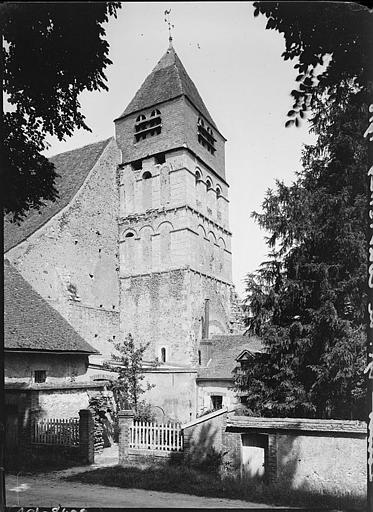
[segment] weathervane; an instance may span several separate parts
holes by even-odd
[[[172,41],[173,39],[171,33],[171,28],[174,28],[174,25],[172,24],[171,23],[169,16],[171,12],[171,9],[164,11],[165,18],[164,20],[168,25],[169,36],[169,40],[170,48],[172,45]]]

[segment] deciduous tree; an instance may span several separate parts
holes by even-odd
[[[117,352],[116,354],[112,354],[112,358],[115,364],[106,364],[105,367],[118,374],[117,379],[113,381],[111,388],[118,408],[118,410],[132,407],[136,413],[142,411],[147,405],[139,400],[143,394],[154,386],[147,383],[143,384],[145,377],[143,365],[143,357],[145,352],[149,345],[136,344],[132,335],[128,334],[122,344],[117,342],[114,346]],[[157,364],[157,359],[151,362],[154,368]]]
[[[3,40],[2,70],[5,98],[9,107],[1,118],[3,203],[4,211],[19,220],[31,208],[38,208],[47,200],[53,200],[59,195],[54,185],[56,173],[52,163],[41,154],[47,147],[46,134],[56,136],[60,140],[72,135],[76,128],[90,130],[80,109],[79,94],[85,90],[107,90],[105,70],[111,62],[108,56],[109,46],[105,38],[104,25],[111,15],[115,16],[120,2],[62,3],[16,3],[7,2],[0,7],[0,28]]]

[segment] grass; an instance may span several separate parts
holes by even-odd
[[[93,470],[69,476],[65,480],[93,484],[111,486],[123,488],[141,489],[188,494],[198,496],[245,500],[272,505],[295,506],[307,507],[314,510],[327,509],[350,511],[364,511],[365,503],[361,500],[355,499],[350,496],[339,497],[328,495],[323,495],[304,490],[293,490],[277,485],[266,485],[260,482],[251,481],[243,481],[230,477],[222,477],[209,473],[203,472],[184,466],[137,466],[118,466]]]

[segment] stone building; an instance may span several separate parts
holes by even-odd
[[[80,409],[88,407],[90,396],[105,389],[102,382],[93,382],[88,375],[89,356],[98,352],[83,339],[61,315],[45,301],[8,261],[5,261],[4,274],[4,362],[5,384],[5,401],[7,425],[6,453],[8,461],[14,456],[25,431],[26,425],[34,418],[65,418],[77,417]]]
[[[122,340],[130,332],[138,343],[150,343],[144,358],[148,361],[158,357],[160,367],[147,369],[148,380],[156,385],[147,397],[170,417],[184,421],[194,418],[199,408],[196,378],[200,364],[201,341],[215,334],[227,334],[238,331],[236,297],[231,276],[231,236],[228,217],[228,185],[225,174],[224,138],[214,121],[171,44],[122,114],[115,121],[115,137],[52,158],[59,176],[57,184],[61,197],[54,203],[49,203],[39,212],[31,211],[20,227],[7,222],[5,228],[6,256],[24,277],[74,328],[83,338],[101,353],[90,358],[92,372],[99,373],[103,359],[108,360],[113,349],[112,341]]]
[[[234,389],[234,370],[241,367],[243,361],[250,361],[255,354],[264,350],[261,340],[257,336],[237,335],[215,335],[208,339],[203,339],[200,344],[200,363],[198,368],[197,381],[198,412],[205,414],[214,410],[225,408],[232,410],[233,408],[242,406],[240,398]]]

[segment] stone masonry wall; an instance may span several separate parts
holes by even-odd
[[[196,406],[195,402],[196,398],[196,371],[184,371],[179,369],[173,370],[160,367],[158,370],[146,371],[144,383],[146,382],[154,386],[144,394],[142,398],[152,405],[152,410],[155,414],[158,422],[162,423],[166,421],[181,422],[189,421],[195,417]]]
[[[268,436],[268,445],[265,460],[265,471],[266,481],[270,483],[277,483],[291,489],[314,492],[318,494],[347,495],[355,497],[364,498],[366,491],[366,426],[363,422],[335,420],[318,420],[279,418],[232,417],[227,419],[227,429],[231,436],[235,436],[240,442],[241,434],[254,433]],[[240,444],[237,444],[237,454],[240,455]]]
[[[8,352],[4,354],[5,378],[5,383],[11,383],[20,382],[29,384],[33,383],[34,370],[46,370],[47,380],[48,383],[60,383],[87,380],[88,355],[72,354],[23,353],[21,354]]]
[[[184,445],[184,453],[187,458],[202,460],[208,451],[212,450],[223,455],[221,470],[222,473],[230,472],[236,475],[240,472],[240,437],[226,431],[227,413],[226,408],[205,415],[189,423],[183,425]]]
[[[346,492],[359,496],[364,496],[366,491],[366,436],[354,437],[347,437],[339,434],[319,436],[307,435],[282,434],[277,436],[277,478],[280,483],[290,484],[293,489],[313,490],[321,493],[328,492],[335,494]]]
[[[116,131],[116,138],[118,145],[122,151],[124,164],[125,163],[144,158],[149,155],[153,155],[160,152],[168,151],[173,148],[182,147],[188,147],[192,150],[199,156],[223,178],[225,178],[224,138],[214,129],[214,135],[217,140],[215,144],[216,150],[215,154],[211,155],[202,145],[198,143],[197,128],[199,113],[189,101],[183,97],[180,97],[157,106],[161,113],[162,129],[161,133],[136,142],[134,136],[134,127],[136,119],[141,112],[137,112],[126,117],[118,120],[115,125]],[[154,107],[142,110],[141,113],[149,116]]]
[[[110,341],[118,337],[119,323],[119,268],[117,216],[119,209],[119,197],[117,183],[117,167],[120,157],[120,153],[113,139],[107,146],[89,174],[83,185],[69,205],[53,217],[26,240],[8,252],[6,256],[28,282],[58,311],[64,316],[80,335],[94,347],[105,354],[110,355],[112,348]]]
[[[133,334],[135,340],[143,344],[150,341],[151,345],[145,354],[145,359],[151,360],[159,355],[162,347],[166,347],[167,355],[167,361],[183,365],[198,365],[198,342],[202,332],[202,318],[204,311],[204,302],[206,298],[210,298],[210,312],[211,334],[216,334],[229,332],[229,308],[230,286],[202,274],[186,269],[181,269],[168,272],[148,274],[121,279],[121,331],[123,336],[129,333]]]

